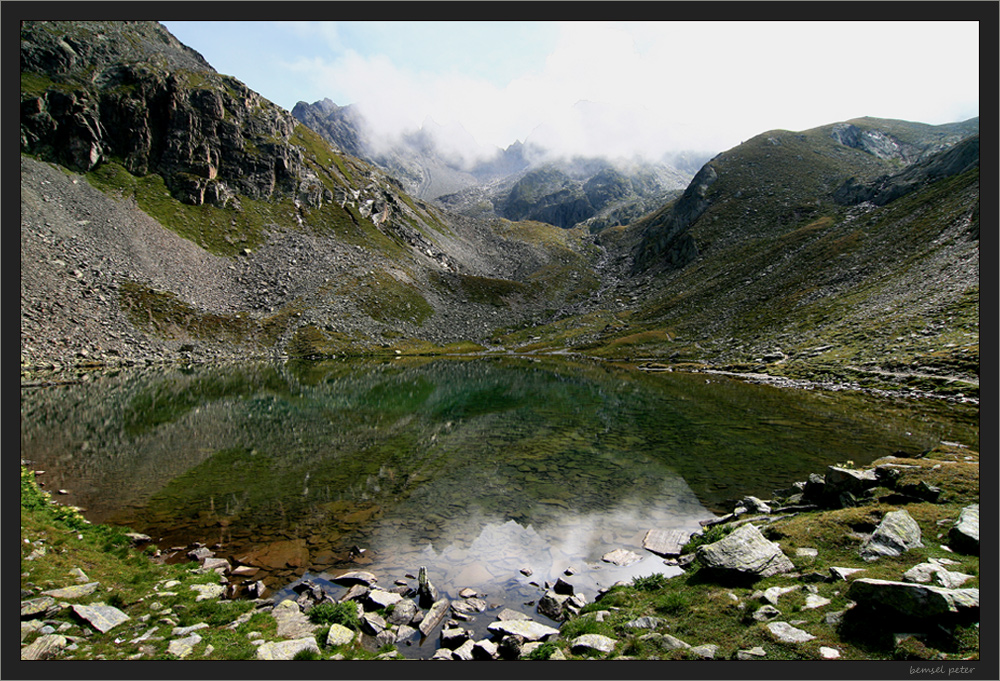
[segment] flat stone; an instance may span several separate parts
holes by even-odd
[[[970,579],[972,575],[950,571],[941,565],[929,562],[917,565],[905,572],[902,579],[907,582],[924,583],[935,581],[939,585],[948,589],[957,588]]]
[[[488,630],[493,633],[497,633],[520,636],[527,641],[542,641],[547,639],[552,636],[558,636],[559,630],[530,620],[520,619],[495,622],[488,625]]]
[[[609,637],[598,634],[584,634],[576,638],[571,642],[570,647],[572,653],[577,654],[599,653],[606,654],[613,652],[617,641]]]
[[[271,641],[261,644],[257,649],[256,656],[258,660],[291,660],[300,652],[306,650],[311,650],[318,654],[321,653],[314,637],[308,636],[297,639],[281,641]]]
[[[45,596],[50,596],[57,599],[73,599],[88,596],[94,593],[99,586],[99,582],[89,582],[91,583],[70,586],[41,592]]]
[[[470,598],[474,598],[478,596],[478,592],[475,590],[468,587],[463,589],[459,593],[459,597],[466,599]]]
[[[524,613],[507,608],[505,608],[496,615],[496,620],[500,621],[521,620],[532,620],[531,616]]]
[[[50,608],[56,606],[56,600],[50,596],[42,596],[20,602],[20,618],[29,618],[43,614]]]
[[[823,659],[836,659],[840,658],[840,653],[838,649],[822,646],[819,649],[820,654]]]
[[[738,650],[736,656],[738,660],[752,660],[766,657],[766,652],[761,646],[757,646],[747,650]]]
[[[680,555],[683,548],[690,538],[691,533],[679,530],[672,530],[650,529],[647,532],[643,540],[643,548],[651,552],[664,557]]]
[[[979,615],[979,589],[946,589],[941,587],[903,582],[862,578],[853,581],[847,594],[847,598],[872,607],[888,609],[906,617],[926,619],[958,614]]]
[[[366,596],[368,601],[374,608],[385,608],[389,606],[394,606],[404,599],[401,595],[381,589],[371,589]]]
[[[361,619],[362,628],[372,635],[377,635],[386,629],[388,625],[384,618],[374,612],[368,612],[363,615]]]
[[[180,658],[184,658],[191,654],[195,645],[201,642],[202,638],[197,633],[193,633],[186,637],[170,641],[167,652]]]
[[[310,622],[307,616],[301,612],[300,606],[294,600],[284,600],[276,605],[271,611],[271,615],[277,623],[276,633],[278,637],[286,639],[296,639],[303,638],[311,634],[319,626]]]
[[[664,621],[655,617],[645,616],[627,622],[626,625],[631,628],[648,629],[657,629]]]
[[[779,641],[791,643],[802,643],[816,638],[816,637],[783,621],[778,621],[774,622],[769,622],[766,626],[774,637]]]
[[[20,654],[20,660],[43,660],[55,656],[59,651],[67,646],[68,641],[64,636],[53,634],[47,634],[41,636],[30,644],[21,649]]]
[[[73,611],[81,618],[85,620],[92,626],[103,634],[130,619],[125,613],[115,607],[100,603],[94,603],[89,605],[75,604],[72,607]]]
[[[327,636],[326,645],[332,647],[350,644],[354,639],[355,633],[350,629],[338,623],[335,623],[330,626]]]
[[[625,549],[616,549],[601,556],[603,561],[622,567],[627,567],[642,560],[642,556]]]
[[[848,576],[865,571],[865,568],[857,568],[837,567],[836,566],[828,568],[831,575],[835,580],[846,581]]]
[[[763,600],[771,604],[777,606],[780,596],[796,591],[802,587],[796,584],[795,586],[783,587],[776,586],[766,589],[760,597]]]
[[[861,545],[860,552],[861,557],[867,561],[872,561],[884,556],[895,557],[913,548],[922,547],[920,527],[905,510],[895,510],[886,514],[870,538]]]
[[[203,622],[185,627],[174,627],[170,635],[184,637],[196,631],[210,627],[207,623]]]
[[[188,588],[199,593],[195,600],[200,601],[219,598],[225,593],[225,586],[218,584],[193,584]]]
[[[802,609],[806,610],[819,608],[828,605],[831,601],[830,599],[814,594],[810,594],[806,596],[806,602]]]
[[[804,558],[816,558],[818,555],[818,550],[814,548],[796,548],[796,556]]]
[[[231,574],[236,576],[247,577],[252,577],[256,575],[261,569],[256,567],[250,566],[245,566],[241,565],[236,567],[231,570]]]

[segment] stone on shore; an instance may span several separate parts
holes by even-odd
[[[314,637],[308,636],[296,639],[281,641],[272,641],[261,644],[257,649],[257,654],[256,656],[258,660],[291,660],[299,653],[306,650],[311,650],[318,654],[321,653]]]
[[[960,553],[974,555],[978,555],[980,550],[979,531],[979,503],[963,508],[954,526],[950,529],[948,537],[950,548]]]
[[[426,636],[442,621],[449,611],[450,607],[450,601],[446,598],[434,602],[419,624],[419,629],[422,634]]]
[[[491,633],[498,634],[496,633],[518,636],[527,641],[543,641],[552,636],[558,636],[559,630],[546,625],[529,620],[524,619],[495,622],[488,625],[488,629]]]
[[[904,510],[900,509],[887,513],[869,539],[862,544],[860,554],[863,559],[870,562],[884,556],[891,557],[896,557],[913,548],[922,547],[920,528],[910,515]]]
[[[350,644],[353,640],[355,635],[352,630],[338,623],[333,623],[330,627],[326,641],[327,646],[333,647],[337,646]]]
[[[862,578],[853,581],[846,597],[859,604],[882,610],[889,610],[905,618],[922,619],[930,619],[953,615],[979,617],[979,589],[950,589],[914,583]]]
[[[679,530],[671,530],[649,529],[643,540],[643,548],[655,554],[666,557],[680,555],[683,547],[690,538],[690,533]]]
[[[574,638],[570,645],[571,652],[575,654],[591,654],[596,653],[607,654],[613,652],[617,641],[609,637],[598,634],[585,634]]]
[[[130,619],[124,612],[112,606],[107,605],[103,603],[95,603],[88,605],[75,604],[71,607],[77,616],[85,620],[96,629],[102,633],[106,633],[108,631]]]
[[[738,528],[719,541],[699,547],[695,555],[703,566],[729,576],[753,579],[759,579],[794,570],[794,566],[776,543],[767,540],[753,524],[747,524]]]

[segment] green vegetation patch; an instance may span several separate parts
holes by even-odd
[[[434,272],[430,275],[432,283],[440,288],[454,295],[460,296],[471,302],[501,307],[507,305],[506,298],[517,296],[529,296],[532,292],[532,288],[521,282],[516,281],[460,274],[449,274]]]

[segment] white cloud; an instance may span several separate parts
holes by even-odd
[[[338,104],[359,103],[378,133],[388,135],[419,126],[428,116],[445,127],[459,123],[482,144],[504,147],[530,135],[568,152],[595,154],[645,154],[656,157],[668,150],[720,151],[774,127],[799,130],[864,115],[942,123],[978,114],[978,35],[976,23],[938,22],[643,22],[638,24],[569,22],[560,25],[558,36],[544,62],[501,85],[474,72],[462,73],[460,63],[445,72],[428,72],[348,48],[332,59],[297,60],[288,65],[294,73],[314,79]],[[292,28],[320,37],[330,45],[341,45],[343,37],[335,26],[312,25]]]

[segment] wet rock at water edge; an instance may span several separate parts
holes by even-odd
[[[697,560],[704,566],[722,576],[754,580],[794,570],[794,565],[784,554],[779,545],[764,538],[757,527],[748,523],[738,528],[719,541],[699,547],[696,552]]]
[[[586,599],[580,594],[571,596],[557,593],[554,591],[550,590],[538,601],[537,611],[541,614],[555,621],[562,621],[572,616],[578,615],[580,611],[586,604]]]
[[[864,542],[860,549],[860,554],[863,559],[870,562],[884,556],[896,557],[913,548],[922,547],[921,538],[921,532],[919,526],[905,510],[900,509],[887,513],[869,539]]]
[[[679,556],[684,546],[690,538],[691,533],[679,530],[669,530],[649,529],[643,539],[643,548],[653,553],[664,557]]]
[[[419,629],[423,635],[427,636],[437,625],[441,623],[449,611],[451,602],[447,599],[441,599],[433,604],[430,609],[419,623]]]
[[[397,603],[387,619],[390,624],[399,625],[405,625],[411,623],[417,611],[418,607],[412,600],[404,599]]]
[[[642,560],[643,557],[631,551],[624,549],[616,549],[601,556],[603,561],[622,567],[627,567]]]
[[[334,577],[329,580],[333,582],[344,586],[361,585],[368,587],[372,586],[378,581],[376,576],[370,572],[364,571],[350,571]]]
[[[488,625],[488,629],[491,633],[505,635],[503,634],[517,636],[528,642],[541,641],[547,640],[548,638],[559,634],[559,630],[540,623],[529,620],[509,620],[501,622],[495,622]]]
[[[417,592],[418,604],[424,608],[430,608],[438,599],[438,591],[429,578],[426,567],[420,566],[418,574],[418,587]]]

